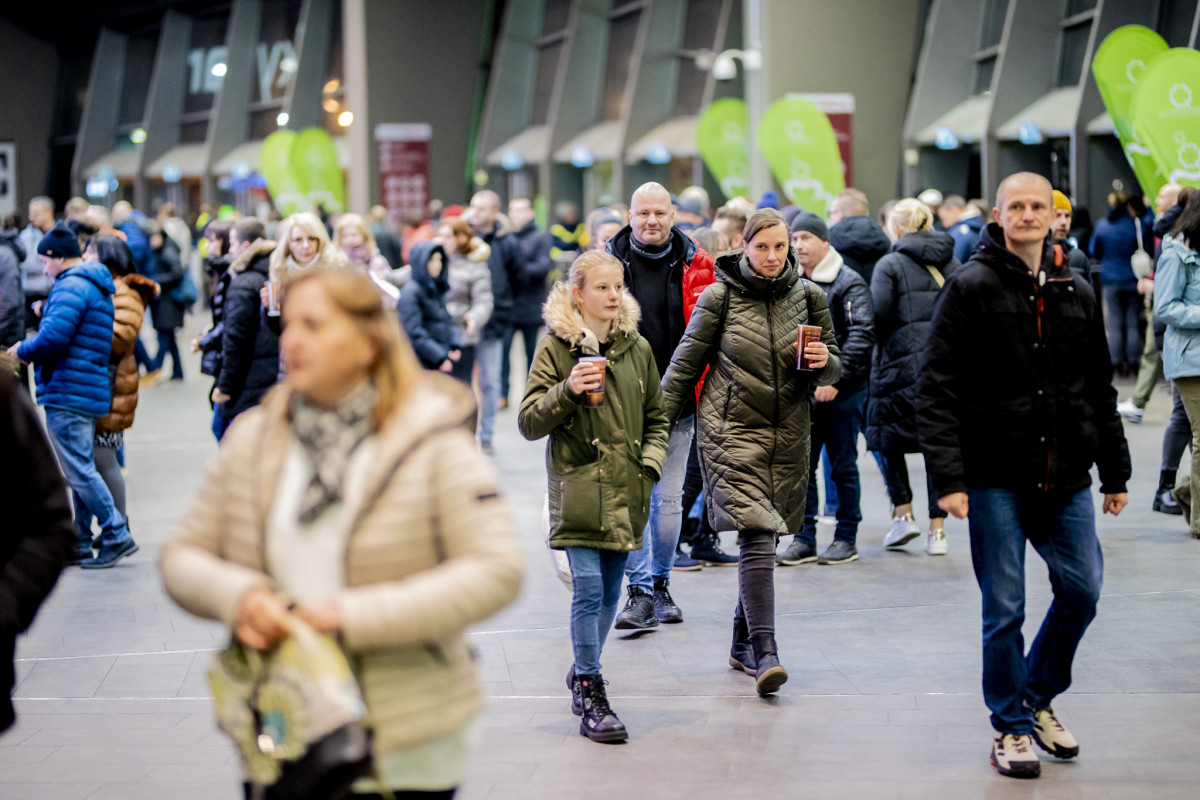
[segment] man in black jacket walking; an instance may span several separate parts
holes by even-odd
[[[814,562],[830,565],[845,564],[859,559],[856,545],[857,529],[861,521],[859,473],[857,463],[859,435],[862,429],[872,351],[875,343],[872,302],[869,287],[860,275],[844,263],[841,254],[829,244],[830,233],[822,219],[816,213],[804,212],[794,218],[791,229],[791,240],[805,277],[826,293],[842,358],[842,376],[834,386],[816,387],[811,415],[811,470],[808,484],[804,528],[795,535],[792,543],[777,559],[781,565],[793,565]],[[823,448],[829,462],[838,500],[834,541],[818,557],[816,547],[817,519],[819,504],[817,468]]]
[[[1103,559],[1095,525],[1089,468],[1098,465],[1105,513],[1119,514],[1126,504],[1131,461],[1116,405],[1101,311],[1090,285],[1070,271],[1063,249],[1047,242],[1053,211],[1050,183],[1034,173],[1019,173],[1006,178],[998,188],[994,222],[985,229],[971,259],[948,279],[935,308],[919,384],[918,420],[921,444],[942,509],[969,523],[973,564],[982,595],[983,637],[983,690],[994,730],[991,762],[1003,776],[1036,777],[1041,769],[1030,739],[1058,758],[1076,757],[1080,747],[1051,710],[1052,700],[1070,686],[1072,662],[1080,640],[1095,615],[1102,582]],[[1054,600],[1027,655],[1022,636],[1026,540],[1032,544],[1049,568]]]
[[[0,733],[10,727],[15,717],[9,696],[14,684],[13,656],[16,635],[26,630],[72,556],[75,538],[65,484],[27,393],[17,390],[17,383],[6,366],[0,365],[0,454],[0,507],[5,508],[5,521],[0,534],[0,680],[6,689],[5,698],[0,703]]]

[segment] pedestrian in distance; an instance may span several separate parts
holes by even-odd
[[[109,269],[100,263],[83,261],[76,236],[64,225],[56,225],[36,246],[45,274],[52,282],[37,335],[8,349],[8,354],[22,362],[36,364],[37,402],[45,408],[47,432],[71,491],[80,499],[75,515],[83,516],[86,508],[101,521],[100,551],[94,556],[91,532],[76,539],[75,562],[86,569],[109,568],[138,550],[125,518],[116,507],[110,490],[95,467],[94,450],[96,419],[109,413],[112,407],[112,385],[109,368],[113,337],[115,285]]]
[[[456,344],[454,322],[446,306],[445,297],[450,288],[443,249],[436,242],[418,242],[410,249],[411,269],[411,280],[401,296],[398,306],[401,323],[423,367],[438,370],[449,374],[462,355]]]
[[[771,208],[753,212],[743,232],[744,248],[720,256],[715,265],[717,281],[703,292],[662,382],[668,420],[677,420],[693,400],[695,388],[706,372],[696,417],[708,515],[716,530],[737,530],[740,549],[738,602],[735,610],[730,665],[755,678],[759,695],[773,694],[788,679],[775,642],[773,574],[778,536],[798,531],[803,522],[810,463],[810,396],[815,386],[833,385],[840,375],[840,356],[825,293],[802,278],[783,216]],[[819,326],[821,335],[800,354],[798,331],[798,325]]]
[[[182,360],[177,341],[178,330],[183,326],[189,305],[179,299],[176,290],[183,285],[188,268],[174,240],[163,232],[156,222],[147,224],[152,226],[149,241],[153,262],[156,266],[154,281],[160,288],[152,307],[152,319],[158,340],[157,352],[147,367],[148,373],[142,380],[149,385],[161,379],[163,366],[168,353],[172,360],[171,381],[182,381],[184,377]]]
[[[387,258],[382,255],[370,227],[361,215],[346,213],[337,218],[334,237],[331,244],[346,257],[349,266],[382,279],[388,275],[392,268]]]
[[[573,261],[567,281],[555,285],[545,305],[544,317],[549,333],[540,340],[518,415],[521,434],[530,441],[549,436],[547,447],[551,548],[566,550],[572,573],[571,639],[575,659],[566,679],[572,693],[572,711],[581,717],[580,733],[597,742],[625,742],[628,732],[608,703],[599,658],[616,613],[627,557],[641,547],[653,483],[660,477],[666,456],[668,430],[653,350],[636,329],[641,308],[625,288],[622,264],[602,251],[587,251]]]
[[[474,414],[474,400],[461,384],[420,368],[380,290],[369,277],[343,269],[306,271],[294,278],[283,305],[286,382],[231,425],[189,510],[162,551],[161,568],[165,590],[184,610],[222,623],[247,647],[268,651],[285,638],[295,617],[336,639],[351,662],[372,725],[374,775],[354,786],[354,797],[405,796],[419,790],[449,798],[466,773],[472,723],[485,701],[465,631],[514,601],[521,585],[521,548],[492,467],[475,449],[467,424]]]
[[[916,422],[917,390],[920,362],[928,336],[934,305],[945,281],[960,266],[953,256],[954,243],[949,234],[935,230],[933,212],[919,199],[909,198],[898,201],[890,212],[886,226],[893,250],[877,263],[871,285],[877,343],[871,373],[866,447],[878,455],[892,508],[892,522],[883,542],[885,548],[899,548],[922,535],[913,510],[913,492],[905,456],[921,452]],[[926,477],[930,525],[925,544],[928,555],[945,555],[948,549],[944,529],[946,514],[939,506],[928,469]]]
[[[449,287],[444,297],[445,306],[454,324],[455,332],[453,344],[460,352],[460,358],[453,363],[452,375],[470,386],[473,380],[476,353],[483,331],[493,313],[493,296],[491,290],[491,272],[488,265],[490,247],[474,234],[469,224],[458,216],[445,219],[439,224],[433,241],[446,257],[445,270]]]
[[[1000,182],[993,222],[985,228],[970,260],[952,274],[938,298],[920,372],[918,411],[920,440],[942,509],[969,523],[972,563],[982,595],[983,639],[983,694],[994,732],[990,761],[1002,776],[1036,778],[1041,768],[1033,743],[1060,760],[1077,757],[1080,746],[1052,709],[1053,701],[1070,687],[1074,657],[1082,637],[1095,616],[1102,583],[1103,562],[1090,487],[1092,465],[1098,466],[1105,513],[1119,514],[1126,505],[1130,458],[1116,403],[1100,305],[1087,281],[1071,272],[1065,252],[1048,240],[1053,212],[1051,183],[1035,173],[1017,173]],[[1028,653],[1023,638],[1027,541],[1047,564],[1054,597]]]

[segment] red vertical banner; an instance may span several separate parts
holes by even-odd
[[[846,93],[799,93],[789,95],[811,102],[827,116],[833,129],[844,166],[845,185],[853,188],[853,118],[855,107],[854,95]]]
[[[381,124],[376,126],[375,133],[379,157],[378,173],[379,185],[379,201],[387,210],[387,227],[399,232],[401,217],[407,213],[415,213],[425,218],[430,198],[429,157],[429,143],[431,136],[431,125],[423,123],[407,124]]]

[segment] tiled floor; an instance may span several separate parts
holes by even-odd
[[[603,658],[611,698],[633,735],[625,746],[597,746],[580,737],[562,686],[569,659],[568,594],[553,576],[538,531],[544,484],[543,445],[518,438],[512,409],[499,415],[496,457],[528,555],[528,576],[519,603],[471,633],[491,701],[479,727],[479,744],[461,797],[476,800],[615,797],[708,798],[1028,798],[1195,798],[1200,769],[1195,753],[1200,719],[1200,543],[1188,537],[1181,521],[1149,512],[1169,398],[1160,390],[1141,426],[1128,426],[1136,467],[1131,506],[1123,516],[1100,521],[1108,568],[1100,613],[1079,651],[1074,688],[1055,705],[1083,746],[1077,763],[1045,763],[1041,780],[1028,784],[997,777],[987,763],[990,731],[980,693],[979,604],[962,523],[950,523],[950,555],[928,559],[914,543],[909,552],[885,553],[880,544],[888,511],[878,471],[869,458],[862,459],[865,503],[858,564],[781,569],[776,575],[779,642],[792,678],[775,700],[758,700],[750,679],[725,666],[737,571],[720,568],[673,576],[672,589],[687,621],[639,636],[612,636]],[[137,425],[128,438],[131,517],[142,552],[115,570],[93,573],[69,570],[18,651],[17,726],[0,739],[0,798],[229,800],[238,797],[239,768],[232,748],[214,728],[204,671],[227,632],[180,612],[162,593],[155,568],[156,553],[195,490],[204,463],[214,450],[207,428],[206,382],[194,376],[187,383],[160,385],[144,392]],[[1028,615],[1036,626],[1049,600],[1044,566],[1030,554]],[[914,483],[924,484],[914,458]]]

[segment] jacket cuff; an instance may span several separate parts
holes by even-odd
[[[1127,493],[1126,482],[1106,483],[1101,481],[1100,492],[1105,495],[1123,494]]]
[[[960,480],[956,480],[947,484],[935,484],[935,490],[939,500],[944,498],[952,494],[961,493],[967,493],[967,488],[964,482]]]
[[[571,387],[568,380],[564,380],[562,383],[562,393],[564,400],[578,405],[582,404],[584,398],[583,394],[575,392]]]

